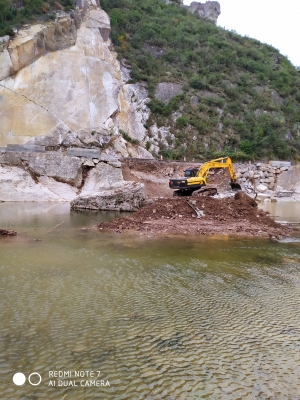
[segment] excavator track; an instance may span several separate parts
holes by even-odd
[[[217,194],[217,188],[215,187],[204,187],[197,190],[195,190],[192,194],[192,196],[199,197],[203,196],[207,197],[209,196],[213,196]]]

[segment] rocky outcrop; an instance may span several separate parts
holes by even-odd
[[[176,4],[183,5],[183,0],[162,0],[167,4]]]
[[[194,13],[198,15],[199,17],[210,21],[216,24],[218,18],[221,13],[221,10],[219,2],[215,1],[206,1],[205,3],[193,2],[191,3],[189,7],[187,7],[190,12],[194,14]]]
[[[103,128],[109,130],[110,117],[118,110],[118,103],[117,98],[120,85],[117,74],[116,56],[109,51],[109,43],[105,43],[99,31],[100,22],[108,17],[103,11],[99,9],[88,11],[86,18],[77,32],[77,38],[76,45],[61,51],[56,51],[41,57],[29,66],[21,70],[15,75],[0,82],[0,97],[7,107],[0,107],[1,113],[1,125],[2,141],[22,143],[28,140],[30,136],[47,135],[65,135],[69,132],[87,129],[91,131]]]
[[[56,181],[63,182],[76,187],[80,187],[82,182],[82,159],[78,157],[73,157],[65,156],[60,153],[55,154],[51,153],[38,153],[16,152],[7,152],[0,155],[0,164],[21,167],[30,173],[30,175],[36,179],[43,176],[56,179]]]
[[[145,124],[149,116],[147,90],[140,84],[129,84],[130,72],[126,67],[121,67],[116,54],[111,50],[110,31],[110,21],[108,15],[99,8],[99,2],[95,0],[76,0],[76,11],[69,14],[62,12],[57,13],[55,21],[26,26],[19,31],[15,39],[9,41],[9,37],[0,38],[0,147],[9,144],[22,144],[26,143],[45,146],[47,150],[56,150],[69,147],[98,147],[102,149],[111,148],[120,156],[138,156],[142,153],[138,147],[134,147],[123,139],[120,130],[124,131],[131,137],[140,141],[142,148],[146,145],[146,133]],[[152,158],[151,154],[144,149],[143,154],[148,158]]]
[[[121,88],[118,98],[119,104],[119,111],[116,117],[119,129],[126,132],[129,136],[142,142],[143,142],[147,133],[145,126],[146,123],[150,114],[150,110],[147,106],[147,102],[149,101],[147,90],[139,83],[132,84],[128,83],[130,77],[129,70],[122,68],[122,79],[124,83]]]
[[[0,166],[0,201],[27,202],[36,202],[40,201],[44,202],[59,201],[70,201],[77,197],[76,189],[65,183],[58,182],[54,179],[49,177],[40,177],[38,181],[32,177],[30,173],[22,168],[14,166]]]
[[[146,195],[144,186],[142,183],[132,182],[125,182],[121,184],[117,183],[110,187],[92,195],[82,195],[75,199],[71,204],[71,209],[76,210],[82,209],[103,210],[126,211],[135,211],[141,207],[145,201]]]
[[[120,161],[111,155],[94,150],[82,149],[85,156],[69,156],[60,152],[53,152],[35,153],[24,151],[0,151],[0,201],[35,201],[51,202],[56,201],[74,201],[74,208],[87,208],[109,210],[133,211],[141,206],[146,197],[144,185],[139,183],[124,181]],[[88,152],[94,157],[90,159]],[[80,154],[80,149],[76,149]]]
[[[23,68],[31,64],[47,52],[60,50],[71,46],[76,43],[77,33],[74,20],[67,14],[62,12],[57,14],[55,21],[44,24],[29,25],[20,30],[19,31],[15,39],[10,42],[6,41],[7,45],[3,48],[0,41],[0,64],[2,68],[0,80],[4,79],[13,74],[19,71]]]

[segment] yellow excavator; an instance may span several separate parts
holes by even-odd
[[[207,176],[211,168],[220,168],[227,169],[231,181],[230,185],[233,190],[241,190],[241,186],[237,183],[237,179],[234,171],[231,159],[227,157],[220,158],[208,161],[198,168],[188,169],[184,171],[184,178],[174,178],[170,179],[169,184],[170,189],[178,189],[172,194],[175,196],[207,195],[213,195],[217,193],[217,188],[208,186],[206,182]],[[207,186],[207,187],[202,189],[203,186]]]

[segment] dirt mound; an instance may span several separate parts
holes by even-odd
[[[205,235],[220,234],[226,234],[250,236],[277,237],[277,238],[289,236],[290,228],[283,227],[268,216],[266,212],[258,209],[255,201],[242,192],[238,192],[234,198],[230,198],[218,199],[206,197],[192,198],[181,197],[165,199],[158,199],[151,204],[145,206],[135,213],[128,217],[102,223],[98,225],[99,229],[106,229],[118,232],[126,230],[136,231],[150,235],[161,233],[190,234],[201,234]],[[202,216],[198,219],[196,211]]]

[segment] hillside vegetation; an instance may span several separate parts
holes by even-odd
[[[67,11],[74,7],[74,0],[62,0],[58,1],[52,0],[48,1],[40,0],[0,0],[0,36],[9,35],[14,36],[13,27],[20,27],[24,23],[42,19],[49,19],[54,18],[53,11],[63,10]]]
[[[101,7],[111,16],[112,40],[121,60],[125,60],[131,66],[131,82],[146,82],[151,100],[149,104],[151,115],[146,125],[147,129],[155,123],[159,126],[171,126],[170,134],[166,141],[159,141],[160,149],[159,153],[171,158],[181,158],[185,155],[192,158],[203,159],[229,154],[235,159],[298,159],[300,147],[300,74],[292,64],[273,47],[216,26],[211,22],[199,19],[177,4],[167,5],[162,0],[101,0]],[[182,91],[167,104],[157,100],[154,95],[156,86],[159,82],[172,82],[182,84]]]

